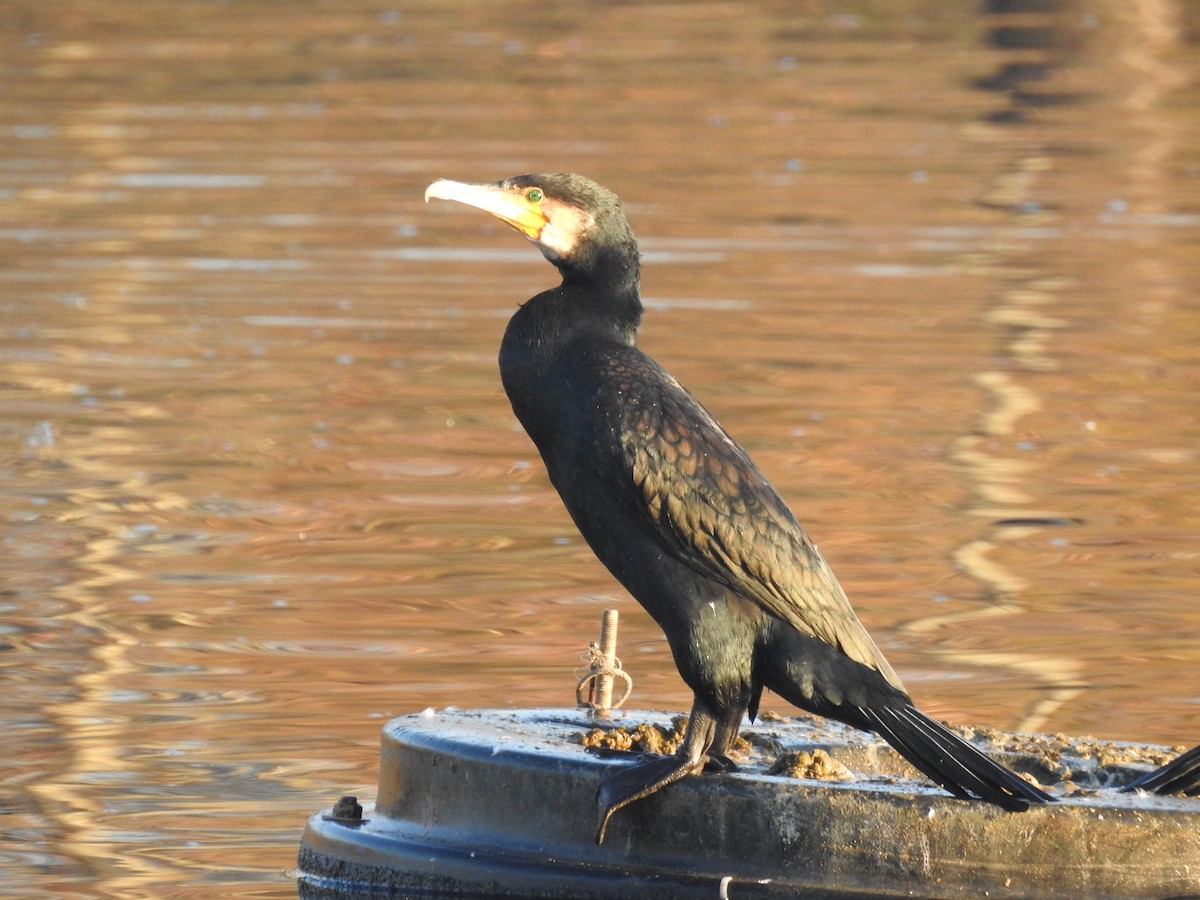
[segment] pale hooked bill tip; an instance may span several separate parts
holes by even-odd
[[[425,203],[432,199],[462,200],[464,192],[468,192],[475,186],[460,182],[444,179],[438,179],[429,185],[424,192]]]

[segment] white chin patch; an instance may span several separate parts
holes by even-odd
[[[594,217],[571,206],[546,201],[542,208],[549,221],[543,228],[537,241],[547,258],[554,259],[569,257],[583,236],[594,225]]]

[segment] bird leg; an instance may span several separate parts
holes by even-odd
[[[707,752],[717,732],[718,720],[696,702],[693,707],[682,744],[675,755],[664,757],[657,757],[622,769],[602,779],[597,791],[597,804],[600,815],[596,839],[597,845],[602,843],[609,819],[618,810],[686,776],[700,772],[708,760]]]
[[[727,773],[736,772],[738,767],[727,755],[737,738],[744,711],[736,707],[722,712],[717,721],[713,740],[709,749],[706,770]]]

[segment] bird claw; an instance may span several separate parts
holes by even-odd
[[[704,772],[730,774],[739,771],[739,766],[726,756],[710,756],[707,760],[704,766]]]

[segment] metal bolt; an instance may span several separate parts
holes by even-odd
[[[361,824],[363,820],[362,815],[363,809],[356,796],[350,795],[343,795],[334,805],[330,814],[322,817],[326,820],[348,825],[353,824]]]
[[[602,616],[602,627],[599,647],[602,670],[596,677],[595,696],[595,709],[598,714],[605,715],[611,709],[612,703],[613,677],[610,673],[613,669],[616,657],[616,638],[619,612],[615,609],[605,609]]]

